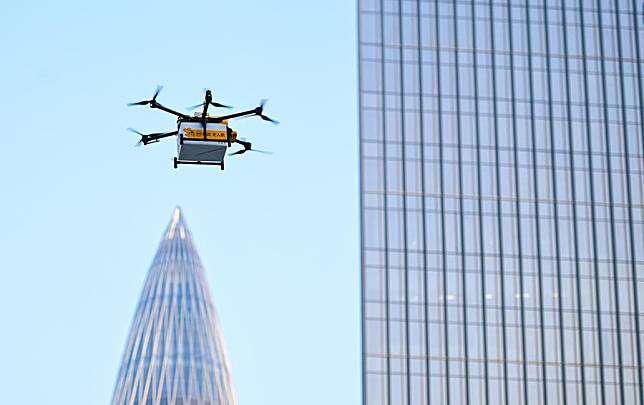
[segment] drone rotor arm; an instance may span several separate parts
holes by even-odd
[[[127,128],[127,130],[136,134],[142,138],[139,141],[136,146],[142,145],[140,144],[146,145],[150,143],[156,142],[161,139],[178,134],[178,131],[167,132],[159,133],[144,134],[132,128]]]
[[[210,104],[210,100],[209,93],[207,93],[206,100],[203,104],[202,121],[202,123],[204,138],[206,137],[207,129],[207,117],[208,109]]]
[[[210,118],[211,122],[220,123],[226,120],[241,117],[255,115],[256,113],[255,109],[251,110],[249,110],[231,114],[214,118]]]
[[[235,152],[228,154],[228,156],[233,156],[243,154],[248,150],[246,149],[242,149],[240,150],[239,150]]]
[[[253,149],[252,148],[252,144],[249,142],[244,141],[239,139],[235,139],[234,142],[240,144],[244,148],[232,153],[227,154],[229,155],[227,156],[233,156],[243,154],[248,151]]]
[[[250,150],[251,148],[251,143],[249,142],[244,141],[237,139],[236,138],[234,142],[239,144],[243,146],[245,150]]]
[[[159,141],[161,139],[168,137],[173,136],[178,134],[178,131],[172,131],[174,132],[162,133],[156,133],[145,135],[141,135],[142,138],[141,141],[144,145],[155,142]]]
[[[152,100],[150,103],[150,108],[155,108],[160,110],[171,114],[185,119],[190,118],[189,116],[176,111],[164,106],[156,101]]]

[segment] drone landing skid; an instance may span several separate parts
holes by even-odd
[[[219,162],[209,161],[199,161],[183,160],[179,160],[176,156],[174,159],[174,168],[177,169],[179,164],[180,165],[203,165],[220,166],[220,170],[224,170],[224,164],[223,160]]]

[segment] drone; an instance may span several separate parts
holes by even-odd
[[[178,165],[215,165],[224,170],[224,160],[227,150],[235,143],[240,145],[244,148],[231,153],[228,156],[240,155],[250,151],[264,153],[271,153],[253,148],[251,143],[237,136],[237,132],[228,126],[228,120],[241,117],[257,116],[266,121],[277,124],[277,121],[263,114],[266,100],[262,100],[257,108],[221,116],[208,115],[208,107],[224,108],[231,109],[232,107],[213,101],[213,96],[211,90],[206,90],[204,102],[188,108],[192,110],[202,107],[202,112],[195,112],[193,116],[178,112],[159,103],[157,98],[163,86],[158,86],[151,100],[145,100],[128,104],[128,106],[141,106],[148,105],[152,108],[177,116],[177,131],[145,134],[131,128],[127,128],[141,137],[136,146],[148,145],[169,137],[177,136],[177,155],[174,159],[174,169],[178,168]]]

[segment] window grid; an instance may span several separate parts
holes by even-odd
[[[644,405],[642,389],[641,322],[644,303],[637,293],[644,285],[644,149],[640,31],[641,4],[631,0],[510,0],[506,1],[418,0],[359,0],[359,12],[364,398],[365,404],[536,404],[611,403]]]

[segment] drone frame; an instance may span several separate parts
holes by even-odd
[[[162,111],[176,116],[178,121],[185,122],[198,122],[202,124],[205,139],[207,135],[207,123],[222,123],[227,120],[237,118],[249,116],[258,116],[262,119],[276,124],[279,123],[263,114],[264,105],[267,100],[262,100],[259,107],[252,109],[217,117],[208,116],[208,108],[211,106],[222,108],[233,108],[213,101],[212,92],[208,89],[205,94],[204,102],[193,107],[203,106],[203,110],[200,117],[187,115],[167,107],[156,101],[156,99],[163,87],[158,85],[152,99],[131,103],[127,106],[142,105],[148,105],[153,109],[158,109]],[[146,145],[157,142],[161,139],[172,136],[177,135],[178,131],[162,133],[144,134],[130,128],[131,131],[136,133],[142,137],[139,143]],[[226,138],[228,147],[232,146],[233,142],[241,145],[245,148],[232,154],[234,155],[241,154],[251,150],[251,143],[235,139],[231,140],[232,130],[228,127]],[[174,166],[176,169],[178,164],[220,165],[223,171],[223,159],[221,163],[198,161],[200,162],[182,161],[174,157]]]

